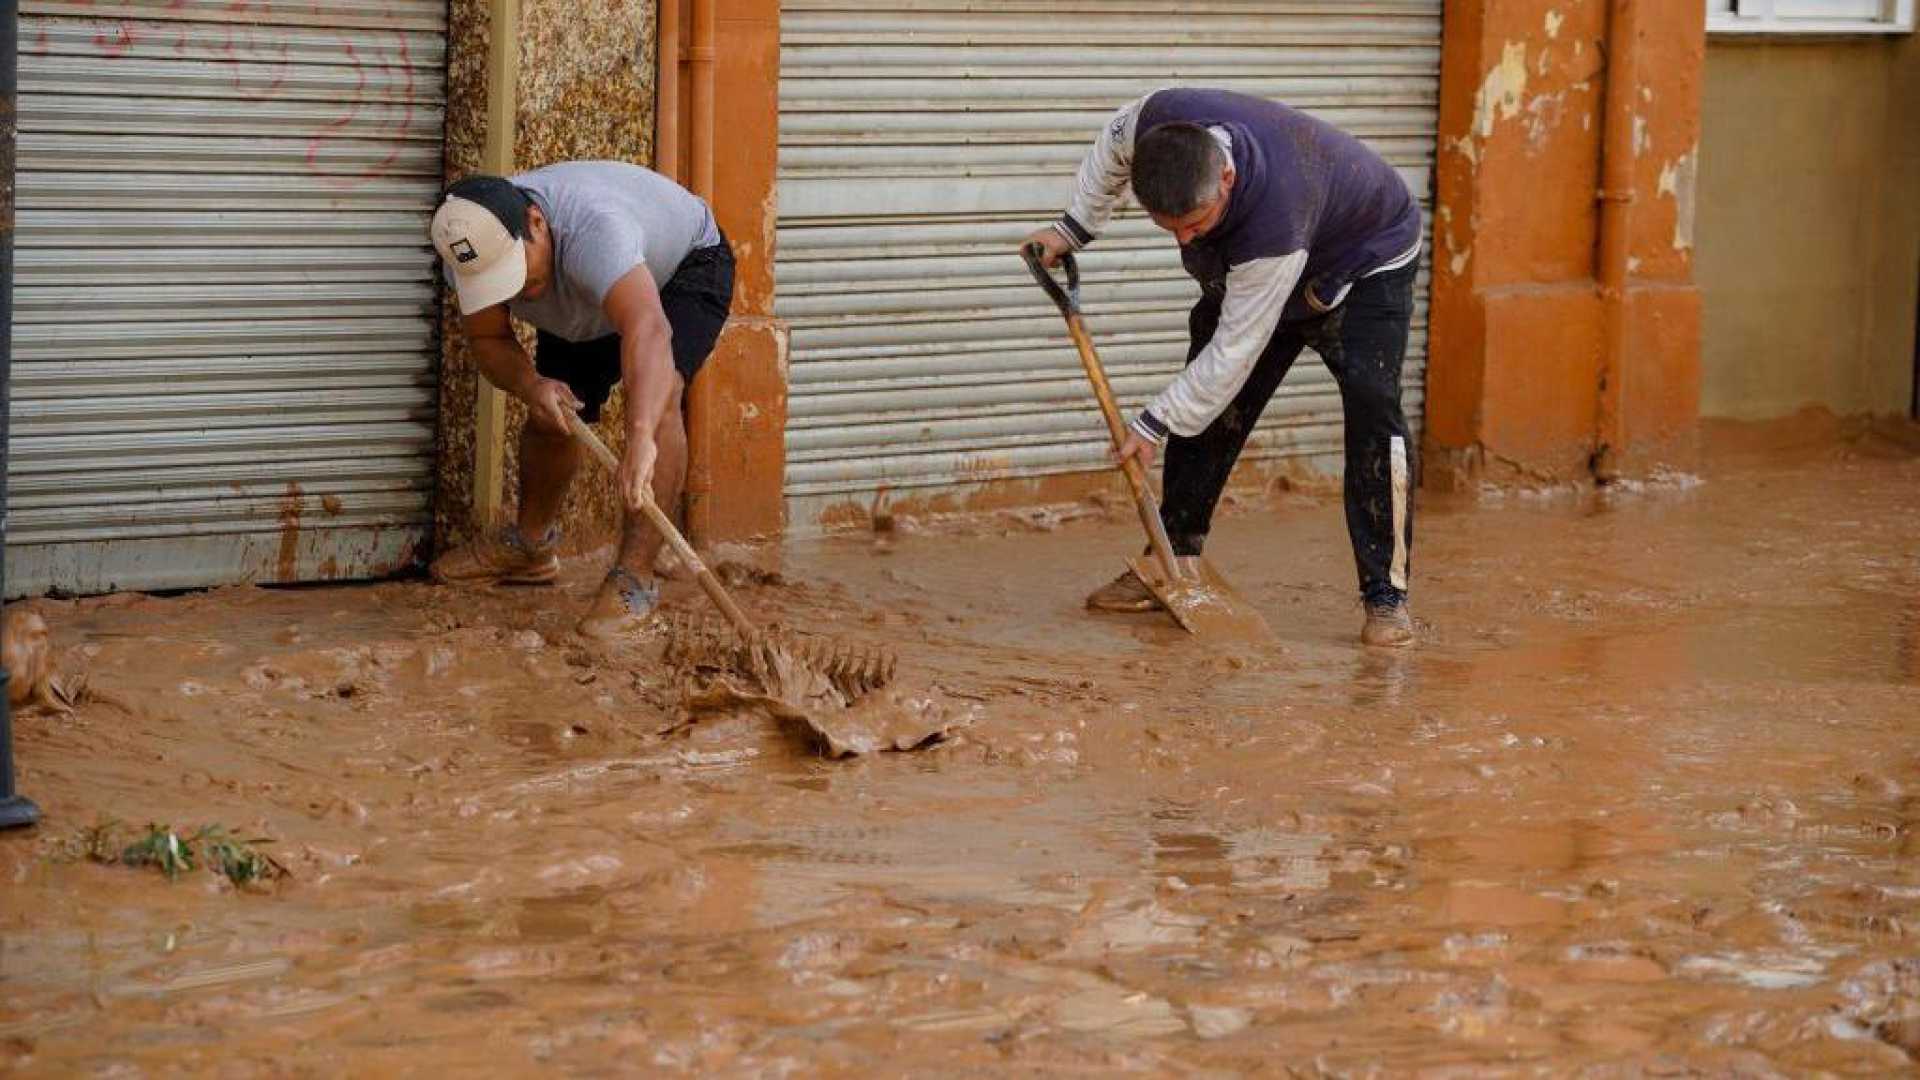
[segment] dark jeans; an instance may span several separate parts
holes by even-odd
[[[735,257],[724,236],[719,244],[691,251],[659,292],[660,305],[671,331],[671,348],[674,366],[689,387],[713,350],[728,318],[734,287]],[[618,333],[582,342],[571,342],[541,330],[536,335],[535,367],[539,375],[564,381],[584,405],[579,415],[591,424],[598,421],[603,406],[622,377],[622,343]]]
[[[1400,381],[1411,316],[1417,265],[1357,280],[1343,304],[1317,319],[1280,325],[1236,398],[1205,432],[1194,438],[1171,436],[1165,453],[1163,517],[1176,554],[1200,554],[1218,499],[1253,427],[1303,347],[1312,346],[1339,383],[1345,422],[1345,510],[1363,598],[1373,603],[1405,596],[1412,539],[1414,454],[1402,409]],[[1191,310],[1189,363],[1212,337],[1219,319],[1221,296],[1205,295]]]

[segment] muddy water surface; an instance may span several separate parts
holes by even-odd
[[[593,571],[580,566],[559,590],[462,592],[414,583],[45,605],[57,642],[101,694],[71,718],[27,717],[18,725],[23,788],[48,811],[39,831],[0,836],[0,1062],[29,1075],[649,1074],[1315,1073],[1888,1074],[1920,1060],[1920,458],[1866,442],[1755,458],[1614,493],[1515,494],[1425,509],[1415,561],[1423,646],[1405,654],[1362,650],[1338,501],[1290,495],[1225,519],[1208,553],[1279,633],[1279,652],[1209,652],[1158,618],[1088,617],[1078,604],[1138,544],[1123,514],[1043,530],[1012,519],[965,533],[904,531],[884,556],[854,538],[793,547],[778,580],[745,587],[746,606],[818,629],[895,642],[923,687],[977,717],[958,739],[928,750],[828,763],[790,733],[749,717],[683,723],[649,646],[590,648],[569,632]],[[267,895],[57,858],[60,842],[100,817],[260,829],[296,876]]]

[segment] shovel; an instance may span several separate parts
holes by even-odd
[[[1183,628],[1203,640],[1274,644],[1272,631],[1257,611],[1234,590],[1204,557],[1175,557],[1156,501],[1139,460],[1130,456],[1122,464],[1154,557],[1131,557],[1126,563]],[[1081,314],[1077,265],[1070,252],[1060,259],[1068,280],[1064,288],[1042,264],[1043,249],[1037,244],[1026,244],[1021,254],[1036,280],[1061,311],[1097,399],[1116,450],[1123,441],[1126,431],[1113,393]]]

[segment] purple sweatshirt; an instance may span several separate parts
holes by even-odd
[[[1183,265],[1208,294],[1222,297],[1221,317],[1214,338],[1132,424],[1135,431],[1159,444],[1170,431],[1190,437],[1201,433],[1232,402],[1280,323],[1314,318],[1343,303],[1354,280],[1412,264],[1421,253],[1422,225],[1418,204],[1395,169],[1359,140],[1326,123],[1277,102],[1224,90],[1166,89],[1146,95],[1117,111],[1083,161],[1072,202],[1055,227],[1078,249],[1092,242],[1128,189],[1135,138],[1161,124],[1179,120],[1207,127],[1231,159],[1236,176],[1225,215],[1211,231],[1181,249]]]

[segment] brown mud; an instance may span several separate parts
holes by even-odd
[[[903,667],[973,720],[922,751],[829,760],[786,727],[749,714],[685,722],[675,688],[643,649],[588,646],[571,632],[596,568],[579,562],[555,590],[460,591],[413,583],[43,603],[59,662],[120,703],[19,720],[21,787],[47,811],[42,827],[0,836],[0,1065],[31,1075],[989,1074],[1858,1074],[1913,1071],[1920,1042],[1920,453],[1901,433],[1782,443],[1744,434],[1702,472],[1607,490],[1493,494],[1474,505],[1424,502],[1414,563],[1421,646],[1401,653],[1364,650],[1338,499],[1287,493],[1223,520],[1208,552],[1282,639],[1279,650],[1207,650],[1162,616],[1089,616],[1080,601],[1138,548],[1130,517],[956,537],[907,528],[792,547],[778,576],[739,574],[742,604],[758,616],[897,646]],[[56,859],[62,841],[104,816],[265,835],[296,878],[261,896],[201,872],[182,878]],[[668,587],[682,611],[705,603],[690,583]]]

